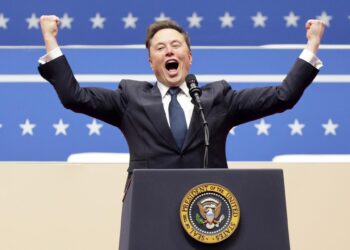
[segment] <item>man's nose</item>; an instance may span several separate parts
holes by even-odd
[[[170,46],[166,46],[166,54],[167,56],[172,55],[173,55],[173,48]]]

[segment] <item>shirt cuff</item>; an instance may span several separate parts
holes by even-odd
[[[40,57],[38,61],[40,65],[41,64],[44,64],[49,62],[63,55],[63,54],[60,48],[58,47],[50,51],[46,54],[44,56]]]
[[[308,49],[304,49],[300,55],[299,58],[309,63],[316,68],[319,69],[323,67],[323,62],[313,53],[309,50]]]

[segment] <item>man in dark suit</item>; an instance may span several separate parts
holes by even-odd
[[[60,20],[55,16],[42,16],[40,22],[46,48],[47,54],[39,60],[40,64],[39,69],[41,75],[53,85],[64,107],[99,119],[120,128],[128,143],[130,154],[130,161],[129,172],[135,169],[159,168],[163,169],[176,168],[197,168],[203,166],[204,143],[204,135],[199,115],[196,107],[192,104],[188,88],[185,83],[185,78],[189,73],[192,57],[189,40],[186,32],[173,21],[156,22],[147,29],[146,46],[149,53],[149,63],[154,72],[157,79],[157,84],[129,80],[122,80],[117,91],[99,88],[83,88],[79,86],[65,57],[60,50],[56,39]],[[306,34],[308,41],[305,49],[295,63],[281,85],[276,87],[255,88],[236,91],[224,80],[210,83],[203,87],[201,99],[210,133],[209,168],[227,168],[225,150],[226,138],[231,128],[240,124],[292,108],[302,95],[304,90],[313,80],[322,64],[318,59],[316,55],[325,27],[324,22],[317,20],[309,20],[306,24]]]

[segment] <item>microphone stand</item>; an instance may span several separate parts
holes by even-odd
[[[208,168],[208,158],[209,142],[209,131],[208,124],[205,118],[203,108],[199,99],[199,95],[195,95],[195,104],[197,107],[201,117],[202,123],[204,130],[205,149],[204,154],[203,164],[203,168]]]
[[[187,74],[185,81],[187,86],[189,90],[190,96],[192,97],[192,101],[194,104],[198,109],[200,113],[201,118],[204,130],[205,147],[203,163],[203,168],[208,168],[208,159],[209,151],[208,153],[209,147],[209,131],[208,124],[205,118],[203,108],[201,104],[200,97],[202,93],[202,90],[198,87],[198,83],[196,78],[194,74],[189,74],[188,76]]]

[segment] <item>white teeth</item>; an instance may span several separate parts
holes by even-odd
[[[173,59],[169,60],[165,63],[177,63],[177,61]]]

